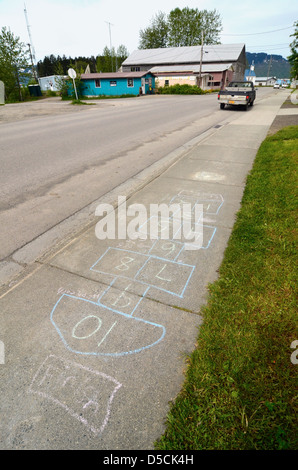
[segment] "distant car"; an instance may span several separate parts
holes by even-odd
[[[288,86],[288,84],[287,83],[283,83],[282,86],[282,88],[287,88]]]
[[[280,84],[276,83],[275,83],[273,87],[274,88],[280,89],[278,88],[280,88]]]

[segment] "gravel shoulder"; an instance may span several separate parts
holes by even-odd
[[[44,116],[74,113],[85,112],[95,107],[106,107],[115,105],[115,103],[108,103],[104,101],[90,102],[86,105],[74,105],[69,101],[64,101],[59,97],[50,97],[34,101],[15,103],[5,104],[4,106],[0,106],[0,124],[3,123],[25,120]]]

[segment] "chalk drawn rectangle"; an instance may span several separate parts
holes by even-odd
[[[148,260],[148,256],[140,253],[127,250],[123,250],[118,248],[113,248],[109,247],[103,255],[96,262],[90,269],[97,272],[102,273],[134,279],[137,273]]]
[[[124,250],[136,252],[142,254],[147,254],[155,243],[155,240],[145,239],[147,240],[135,239],[137,240],[125,239],[127,240],[122,240],[114,247]]]
[[[182,297],[192,275],[194,270],[195,266],[185,264],[163,259],[152,257],[148,261],[140,271],[136,277],[136,279],[149,285],[164,291],[172,295]]]
[[[171,199],[170,203],[173,204],[180,204],[182,208],[182,204],[190,204],[191,208],[193,209],[196,203],[197,199],[198,198],[194,195],[176,195]]]
[[[177,217],[176,212],[172,217],[166,218],[168,217],[161,217],[153,216],[147,219],[147,220],[144,224],[139,227],[139,233],[147,237],[155,240],[160,239],[167,240],[175,238],[177,233],[181,227],[181,217]]]
[[[154,244],[149,253],[152,256],[164,259],[175,260],[176,260],[180,253],[183,248],[183,243],[180,242],[175,240],[156,240],[155,244]]]
[[[199,192],[186,190],[182,190],[178,195],[173,198],[171,202],[175,202],[178,201],[183,202],[187,202],[191,200],[195,200],[195,204],[203,204],[204,209],[204,213],[211,215],[211,214],[216,215],[218,214],[224,202],[223,196],[220,194]]]
[[[149,288],[141,284],[137,283],[140,286],[142,286],[142,293],[139,295],[134,294],[132,291],[136,283],[136,282],[131,280],[123,279],[121,280],[126,282],[125,283],[124,287],[120,289],[114,287],[115,283],[111,284],[106,290],[100,299],[100,304],[105,306],[118,312],[124,313],[129,315],[133,315],[140,302],[146,293]],[[119,284],[119,279],[117,279],[117,280]]]
[[[75,418],[87,427],[92,432],[97,435],[101,434],[108,422],[110,415],[112,402],[116,393],[122,385],[112,377],[100,372],[92,370],[79,364],[70,362],[50,354],[39,368],[35,376],[29,389],[30,393],[36,394],[51,401],[55,404],[60,406],[68,412],[71,416]]]
[[[216,232],[217,228],[209,225],[199,223],[194,225],[192,229],[192,233],[184,230],[181,235],[182,242],[186,244],[188,243],[192,245],[193,249],[208,249],[211,243]]]

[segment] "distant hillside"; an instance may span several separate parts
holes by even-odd
[[[255,70],[256,76],[261,77],[267,76],[270,62],[271,56],[266,53],[251,53],[247,52],[246,55],[248,64],[251,65],[254,60]],[[279,55],[272,55],[272,59],[269,74],[269,76],[274,76],[278,78],[290,78],[290,65],[288,61],[283,57]]]

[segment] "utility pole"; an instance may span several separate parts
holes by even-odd
[[[248,77],[248,81],[250,81],[251,72],[254,71],[254,60],[252,60],[252,64],[250,65]]]
[[[38,75],[36,63],[35,52],[32,40],[28,18],[26,6],[24,3],[24,11],[27,27],[30,43],[29,45],[28,43],[30,53],[33,70],[32,70],[34,77],[38,83]]]
[[[266,84],[268,81],[269,76],[272,60],[272,55],[271,55],[269,64],[267,74],[267,81]]]
[[[201,83],[202,67],[203,51],[204,37],[204,33],[202,29],[201,36],[201,54],[200,61],[199,78],[199,86],[201,89]]]
[[[112,46],[111,31],[111,25],[114,26],[109,22],[105,22],[108,24],[109,28],[110,45],[111,56],[112,64],[112,72],[114,71],[113,68],[113,53]]]
[[[32,69],[35,80],[38,82],[37,73],[35,69],[34,62],[33,63],[33,58],[31,50],[31,46],[29,42],[28,44],[29,50],[31,61]]]

